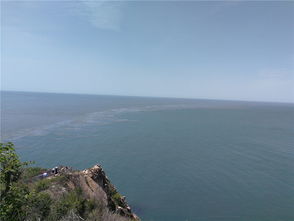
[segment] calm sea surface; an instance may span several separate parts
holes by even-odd
[[[284,104],[201,100],[147,98],[110,96],[78,95],[11,92],[1,92],[1,140],[14,142],[22,160],[34,160],[38,166],[51,167],[62,164],[79,169],[90,167],[97,163],[102,164],[108,176],[122,194],[127,196],[127,200],[138,215],[145,221],[294,221],[294,104]]]

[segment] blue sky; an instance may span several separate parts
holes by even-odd
[[[1,1],[1,90],[8,90],[50,92],[148,96],[199,98],[294,102],[294,2],[219,1],[215,2],[191,1],[62,1]]]

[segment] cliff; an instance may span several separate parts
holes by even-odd
[[[124,221],[134,220],[135,221],[141,220],[133,213],[124,196],[120,195],[113,184],[109,180],[104,171],[100,165],[95,165],[94,167],[80,171],[74,170],[68,167],[62,166],[58,167],[57,174],[55,174],[50,171],[42,171],[48,174],[45,176],[35,176],[33,182],[34,188],[46,194],[50,195],[50,198],[57,202],[64,201],[65,197],[75,192],[80,202],[92,202],[81,206],[75,206],[75,210],[69,211],[66,212],[67,219],[63,215],[62,220],[89,220],[106,221],[110,220],[117,221],[119,220]],[[80,207],[88,208],[87,212],[76,212]],[[76,201],[75,196],[71,196],[71,202]],[[56,206],[63,208],[64,204]],[[67,206],[70,207],[74,206]]]
[[[107,177],[101,166],[97,165],[91,168],[80,171],[74,170],[68,167],[62,166],[49,170],[37,167],[26,167],[31,162],[21,162],[15,151],[13,143],[0,143],[0,220],[6,221],[78,221],[82,220],[95,221],[138,221],[140,220],[133,212],[123,196],[120,195],[114,186]]]

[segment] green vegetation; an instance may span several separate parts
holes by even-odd
[[[82,217],[86,217],[87,213],[88,213],[96,207],[95,202],[90,200],[84,199],[81,194],[80,190],[76,190],[62,196],[62,197],[53,207],[53,212],[52,210],[53,217],[57,220],[61,219],[64,215],[64,214],[68,214],[70,211],[74,211],[76,215],[77,214]]]
[[[29,195],[27,199],[27,205],[24,209],[26,210],[26,217],[29,217],[31,221],[32,220],[39,220],[37,219],[43,220],[48,217],[51,211],[50,208],[53,202],[49,194],[41,192],[39,193],[32,191]]]
[[[29,168],[24,168],[22,175],[21,174],[21,179],[25,180],[23,181],[28,181],[34,177],[46,171],[46,169],[38,167],[27,167]]]
[[[26,205],[27,200],[29,197],[29,191],[27,186],[22,184],[18,182],[22,173],[24,165],[25,166],[29,164],[26,162],[22,163],[19,158],[15,152],[13,144],[9,142],[5,144],[0,143],[0,161],[1,167],[0,176],[1,184],[0,188],[1,193],[0,212],[0,220],[12,220],[10,221],[18,220],[22,220],[22,217],[26,217],[26,211],[23,209]]]
[[[3,189],[1,189],[1,196],[4,197],[8,195],[10,190],[11,189],[13,184],[18,181],[22,173],[23,167],[24,166],[29,164],[28,162],[24,162],[22,163],[16,153],[15,154],[14,145],[10,142],[6,144],[0,144],[0,157],[1,169],[0,178],[1,182],[3,185]]]
[[[45,192],[52,184],[64,183],[66,179],[64,176],[52,177],[49,179],[39,179],[35,181],[33,179],[37,176],[46,171],[45,169],[36,167],[26,168],[24,167],[30,163],[20,161],[14,149],[14,145],[11,143],[0,144],[1,180],[1,198],[0,219],[3,220],[15,221],[22,220],[59,220],[71,210],[75,211],[78,215],[83,216],[91,210],[95,208],[94,203],[82,198],[81,190],[65,193],[59,201],[54,202],[49,194]]]
[[[119,206],[123,206],[123,205],[121,201],[122,196],[117,192],[116,193],[112,195],[112,199],[114,200],[115,204]]]
[[[121,200],[122,197],[120,193],[118,192],[117,191],[113,186],[110,186],[110,193],[111,197],[113,200],[115,205],[112,206],[118,205],[119,206],[123,206]]]
[[[47,190],[49,187],[55,185],[53,184],[58,184],[62,185],[66,182],[67,178],[63,175],[59,175],[61,176],[54,177],[50,177],[50,179],[43,179],[35,181],[32,183],[31,183],[28,181],[26,182],[30,183],[30,188],[36,190],[34,191],[39,192]]]
[[[0,177],[1,181],[0,190],[1,194],[0,209],[0,220],[7,221],[23,221],[27,220],[32,221],[42,220],[47,221],[84,220],[107,221],[128,221],[129,219],[123,217],[112,213],[98,202],[84,197],[81,189],[75,189],[74,191],[66,190],[68,179],[67,175],[62,175],[41,179],[37,176],[46,171],[46,169],[35,167],[26,167],[30,162],[21,162],[15,151],[13,143],[0,143],[0,162],[1,166]],[[112,197],[117,204],[121,196],[113,187]]]
[[[45,190],[49,188],[51,183],[53,182],[50,180],[45,179],[43,180],[37,181],[34,185],[36,192],[40,192]]]

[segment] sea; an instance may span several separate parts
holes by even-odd
[[[89,168],[96,164],[101,164],[110,180],[125,197],[135,213],[141,217],[143,221],[294,221],[294,103],[273,103],[188,99],[111,96],[20,92],[5,92],[1,91],[1,142],[13,141],[22,161],[34,161],[36,166],[51,168],[58,165],[66,165],[78,169]]]

